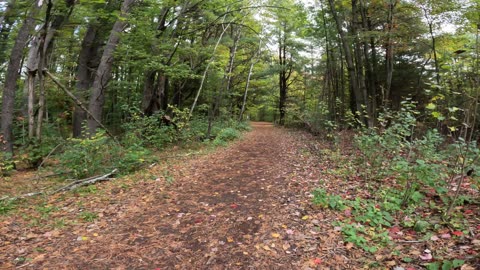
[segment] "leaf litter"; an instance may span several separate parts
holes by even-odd
[[[372,268],[420,269],[420,266],[402,262],[405,257],[415,258],[418,263],[435,258],[435,250],[439,248],[461,250],[455,241],[466,236],[456,231],[440,232],[431,242],[416,242],[416,235],[397,227],[390,228],[389,233],[393,239],[412,242],[407,245],[397,244],[394,256],[390,250],[382,249],[372,255],[342,238],[342,228],[334,223],[352,215],[348,209],[342,213],[326,208],[320,208],[312,204],[312,190],[320,186],[343,197],[370,196],[366,190],[361,190],[362,181],[352,176],[348,183],[328,172],[338,167],[332,160],[318,155],[318,149],[330,147],[327,143],[318,140],[308,133],[277,128],[265,123],[255,123],[253,131],[245,134],[244,138],[229,146],[203,156],[185,156],[136,173],[119,180],[100,184],[90,193],[77,193],[57,194],[44,200],[56,210],[42,215],[35,206],[42,199],[32,199],[28,207],[0,218],[0,269],[12,269],[19,266],[25,269],[63,268],[80,269],[255,269],[362,269]],[[480,245],[475,237],[468,249],[478,252]],[[165,170],[169,171],[170,181],[162,181]],[[426,254],[426,247],[434,251]]]

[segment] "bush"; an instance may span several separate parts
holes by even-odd
[[[214,145],[226,145],[227,142],[234,140],[240,137],[240,134],[236,129],[232,128],[225,128],[221,130],[213,142]]]
[[[131,172],[137,168],[149,158],[149,151],[136,144],[131,144],[128,148],[124,148],[106,136],[104,131],[99,131],[96,135],[90,138],[80,139],[70,139],[65,150],[59,157],[61,166],[67,171],[71,170],[72,174],[78,178],[82,178],[90,176],[109,172],[116,168],[122,173]]]
[[[123,125],[125,132],[124,140],[127,145],[133,144],[160,149],[166,145],[175,141],[177,136],[177,132],[174,125],[167,125],[161,121],[164,116],[164,112],[160,112],[151,116],[143,116],[138,112],[131,112],[132,116],[131,120]]]
[[[0,152],[0,176],[4,176],[6,175],[13,170],[14,170],[15,166],[14,162],[11,156],[11,154],[2,152]]]

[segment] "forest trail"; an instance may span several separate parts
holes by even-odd
[[[13,268],[19,255],[30,260],[18,265],[25,269],[251,269],[315,269],[319,267],[336,266],[335,269],[346,269],[348,260],[337,246],[343,247],[339,233],[334,233],[328,217],[323,217],[321,211],[312,211],[310,192],[318,183],[321,172],[315,157],[310,151],[312,140],[306,133],[277,128],[270,123],[253,123],[253,130],[245,134],[241,140],[207,155],[188,158],[171,164],[169,168],[170,183],[163,181],[152,181],[151,176],[165,174],[165,170],[158,166],[135,176],[138,182],[133,187],[123,188],[115,181],[99,185],[99,194],[94,194],[89,198],[81,197],[55,201],[63,212],[88,211],[96,213],[98,217],[94,222],[71,225],[65,229],[37,228],[32,232],[22,228],[13,220],[3,221],[4,246],[0,245],[0,265],[3,260],[5,270]],[[8,235],[18,235],[22,229],[25,237],[20,239],[8,239]]]

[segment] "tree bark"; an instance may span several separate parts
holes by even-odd
[[[17,0],[10,0],[8,4],[7,5],[2,17],[1,16],[0,25],[1,28],[0,33],[0,63],[4,63],[6,59],[6,50],[8,42],[8,39],[12,29],[12,27],[15,22],[14,16],[12,16],[13,11],[15,7],[16,1]]]
[[[384,105],[388,104],[390,102],[391,94],[391,87],[393,75],[393,61],[394,55],[393,50],[394,50],[393,46],[393,42],[391,37],[393,28],[393,16],[394,8],[396,4],[396,0],[391,0],[388,2],[387,25],[387,37],[385,53],[386,69],[387,74],[385,92],[383,101]]]
[[[23,55],[23,50],[28,41],[29,35],[33,29],[35,24],[35,19],[42,6],[43,1],[38,0],[33,3],[28,14],[18,32],[14,45],[10,54],[10,58],[5,79],[5,83],[3,91],[0,139],[0,151],[1,151],[13,154],[13,143],[14,139],[12,130],[13,130],[14,103],[15,99],[15,92],[21,63]]]
[[[120,34],[128,24],[126,18],[135,0],[124,0],[122,4],[120,18],[115,23],[110,33],[109,38],[105,47],[98,67],[95,76],[89,101],[89,110],[95,118],[102,119],[103,108],[105,101],[105,93],[107,85],[111,77],[111,73],[113,62],[113,54],[120,41]],[[97,122],[89,116],[87,120],[88,130],[92,136],[94,134],[99,126]]]
[[[215,58],[215,54],[223,36],[228,28],[232,22],[229,22],[225,28],[224,28],[219,37],[217,41],[213,50],[212,56],[208,62],[203,74],[198,90],[193,103],[190,110],[189,115],[190,119],[192,115],[197,103],[206,78],[208,73],[209,68]],[[222,24],[225,21],[226,15],[223,18]]]
[[[100,42],[98,40],[98,31],[95,24],[90,24],[87,29],[84,37],[82,41],[81,49],[79,54],[76,75],[76,95],[81,102],[85,103],[90,88],[93,75],[93,71],[98,65],[98,60],[100,56],[97,52],[100,46]],[[73,120],[73,137],[78,138],[82,136],[83,126],[87,118],[85,110],[76,105],[74,109]]]
[[[365,124],[365,119],[362,113],[363,108],[362,107],[365,103],[363,95],[358,85],[355,66],[351,50],[351,45],[347,38],[343,29],[341,21],[337,13],[335,8],[335,4],[333,0],[329,0],[330,9],[336,25],[338,33],[339,33],[343,49],[343,52],[348,71],[349,87],[354,96],[355,106],[356,111],[360,112],[360,121]]]

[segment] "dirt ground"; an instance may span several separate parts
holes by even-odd
[[[60,194],[50,197],[39,207],[37,201],[32,201],[29,211],[33,217],[22,211],[0,218],[0,269],[22,268],[27,269],[357,269],[351,263],[360,261],[346,249],[338,232],[330,225],[335,216],[312,208],[310,193],[317,184],[322,172],[315,155],[311,154],[310,135],[274,127],[268,123],[253,123],[253,130],[245,134],[242,139],[225,148],[220,148],[209,154],[172,159],[150,169],[139,172],[131,176],[99,184],[89,193]]]

